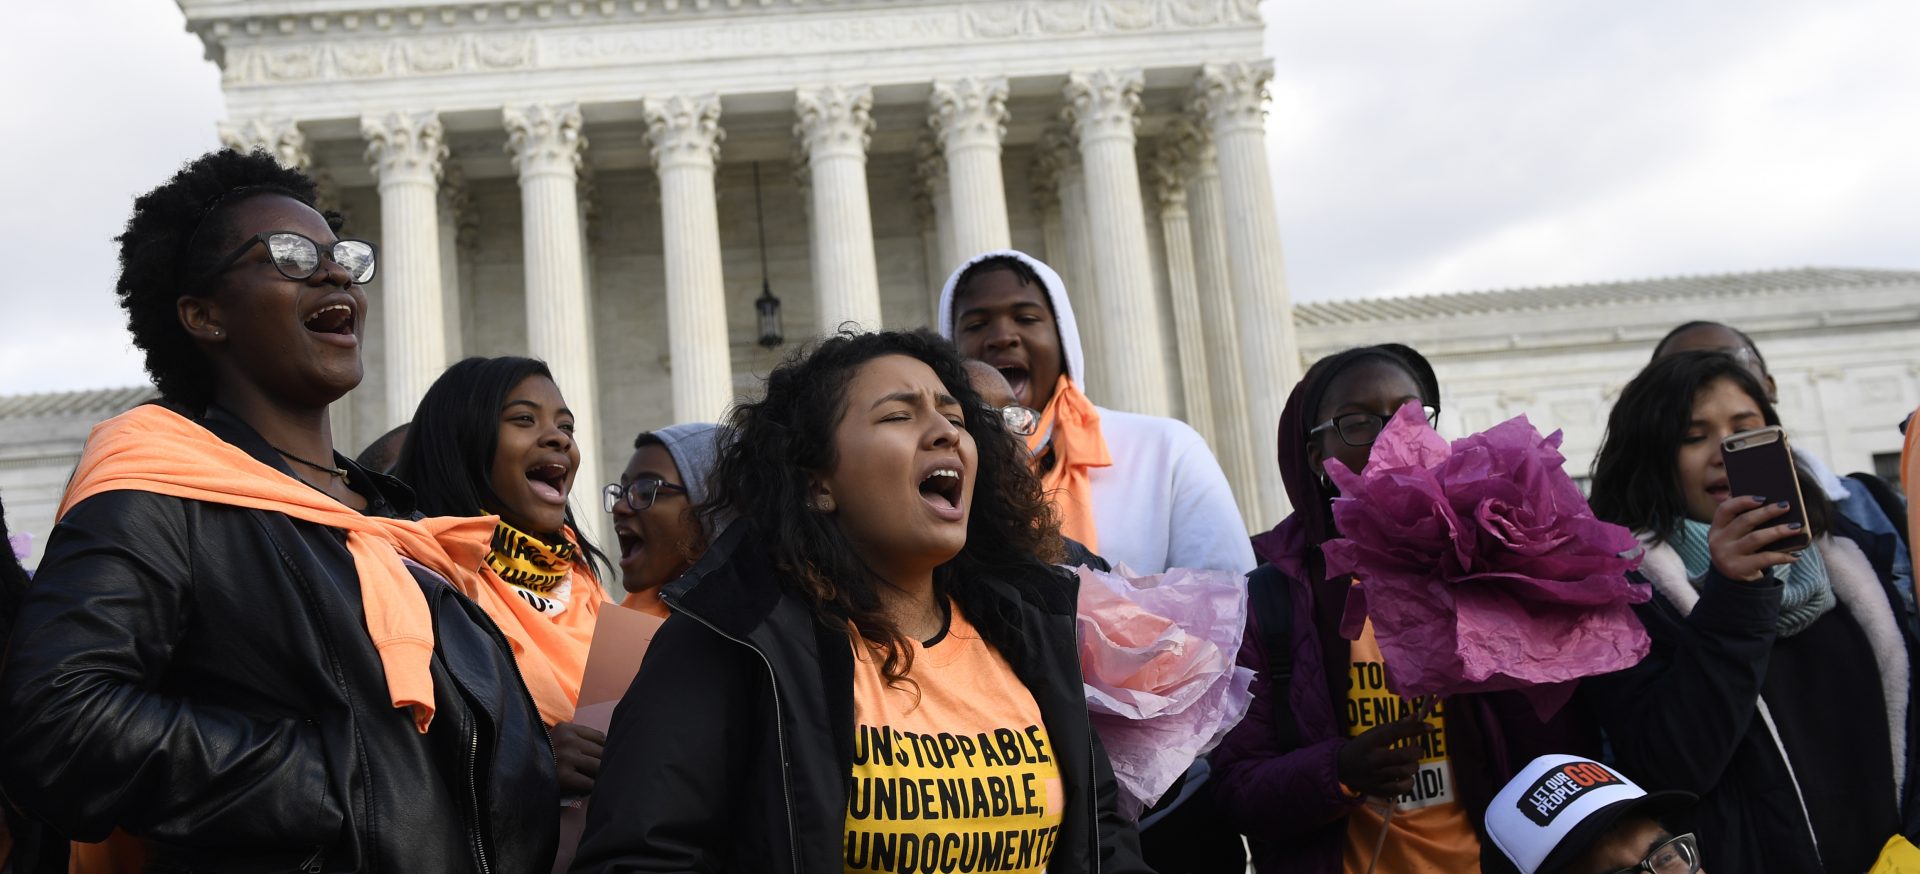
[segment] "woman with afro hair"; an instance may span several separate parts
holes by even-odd
[[[98,842],[117,830],[137,842],[155,870],[544,870],[553,856],[557,792],[550,744],[499,629],[455,588],[468,550],[485,550],[487,526],[469,520],[417,519],[407,488],[336,453],[327,408],[358,384],[375,246],[339,236],[340,219],[315,209],[313,182],[261,152],[205,154],[139,200],[122,236],[117,294],[162,399],[101,423],[91,434],[20,612],[0,679],[0,779],[18,807],[72,839]]]

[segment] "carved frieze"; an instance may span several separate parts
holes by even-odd
[[[859,10],[818,0],[784,0],[782,15],[767,15],[764,2],[682,3],[676,16],[664,18],[647,10],[667,11],[663,4],[619,3],[603,14],[598,3],[544,4],[498,3],[445,6],[435,15],[350,11],[299,18],[246,18],[190,21],[221,62],[227,86],[256,86],[318,81],[381,79],[757,57],[772,53],[795,55],[953,45],[986,40],[1042,40],[1159,31],[1188,31],[1259,23],[1257,0],[998,0],[936,4],[882,4]],[[821,14],[805,14],[814,7],[829,7]]]

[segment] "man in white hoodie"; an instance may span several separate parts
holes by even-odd
[[[1084,360],[1074,314],[1061,278],[1046,264],[1015,250],[996,250],[973,257],[950,277],[940,295],[938,330],[970,358],[982,360],[1006,376],[1021,404],[1042,412],[1039,430],[1028,439],[1039,473],[1061,517],[1063,532],[1112,562],[1140,574],[1156,574],[1173,567],[1220,569],[1244,573],[1256,564],[1247,535],[1224,474],[1199,433],[1181,421],[1096,407],[1086,400]]]

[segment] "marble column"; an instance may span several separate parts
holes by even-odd
[[[717,94],[648,98],[643,105],[650,147],[661,190],[663,241],[675,421],[719,421],[734,400],[715,184],[715,169],[723,133],[719,125],[720,102]]]
[[[1086,394],[1097,403],[1110,399],[1112,386],[1107,379],[1104,359],[1092,351],[1102,348],[1099,287],[1094,274],[1094,247],[1087,204],[1085,179],[1076,141],[1068,134],[1058,138],[1049,138],[1049,148],[1055,148],[1061,159],[1061,170],[1058,184],[1064,252],[1063,261],[1052,265],[1061,273],[1077,318],[1086,372],[1073,375]]]
[[[1211,447],[1216,441],[1214,419],[1212,412],[1204,335],[1189,217],[1188,198],[1184,183],[1184,156],[1175,144],[1167,143],[1154,153],[1147,167],[1159,216],[1175,329],[1185,421],[1199,432]]]
[[[1107,69],[1069,74],[1065,94],[1079,144],[1086,189],[1086,207],[1095,255],[1092,268],[1100,303],[1093,317],[1099,321],[1100,354],[1113,407],[1160,417],[1171,414],[1165,366],[1159,351],[1161,336],[1143,202],[1134,147],[1143,77],[1139,69]]]
[[[1008,82],[1004,77],[965,77],[934,82],[929,122],[946,162],[952,199],[954,238],[958,259],[963,260],[988,250],[1009,248],[1011,240],[1001,164],[1002,142],[1006,133]]]
[[[1043,250],[1042,258],[1064,277],[1067,254],[1067,242],[1060,195],[1061,160],[1058,153],[1045,147],[1043,140],[1042,148],[1037,148],[1029,173],[1035,216],[1042,230]]]
[[[1274,457],[1255,455],[1255,431],[1276,429],[1249,420],[1239,338],[1229,278],[1229,264],[1220,180],[1212,137],[1186,117],[1174,120],[1167,135],[1179,143],[1187,163],[1185,169],[1197,291],[1203,327],[1214,430],[1212,447],[1234,491],[1240,509],[1250,531],[1270,527],[1279,520],[1266,518],[1259,491],[1262,468],[1278,469]]]
[[[1265,102],[1272,69],[1269,62],[1204,65],[1194,87],[1194,108],[1205,118],[1216,147],[1229,254],[1229,280],[1233,293],[1245,378],[1250,389],[1248,407],[1258,458],[1277,458],[1276,426],[1288,391],[1300,374],[1299,352],[1295,338],[1264,131]],[[1276,465],[1263,465],[1260,488],[1264,518],[1278,520],[1288,509]]]
[[[574,439],[582,454],[580,470],[592,476],[576,477],[576,484],[586,482],[589,488],[604,481],[598,436],[600,431],[590,300],[586,280],[578,191],[578,171],[586,142],[581,131],[583,121],[577,103],[550,103],[504,107],[502,117],[521,190],[525,305],[529,356],[545,361],[574,415]]]
[[[317,189],[324,174],[315,166],[302,131],[294,119],[282,117],[256,117],[248,119],[223,121],[217,125],[217,133],[223,147],[244,153],[259,150],[269,152],[282,166],[302,172],[315,179]],[[354,427],[352,397],[348,395],[337,400],[329,408],[330,431],[339,451],[350,456],[356,454],[360,446]]]
[[[470,259],[477,223],[466,178],[460,164],[450,160],[445,163],[439,191],[439,226],[443,308],[442,315],[447,357],[450,362],[459,360],[467,347],[464,311],[470,291]]]
[[[793,129],[810,171],[812,226],[812,268],[820,333],[831,334],[850,321],[869,331],[883,327],[866,167],[872,127],[872,89],[831,85],[799,90],[796,100],[798,121]]]
[[[386,390],[386,418],[375,433],[410,420],[423,394],[447,365],[440,257],[439,209],[437,187],[448,151],[437,114],[393,112],[379,117],[363,117],[361,127],[381,203],[381,268]]]
[[[930,309],[937,305],[937,295],[952,271],[958,267],[963,256],[959,254],[955,240],[952,199],[945,160],[931,134],[921,138],[916,145],[915,186],[930,206],[934,241],[934,256],[929,268],[933,300],[929,302]],[[938,314],[934,313],[932,324],[937,324]]]

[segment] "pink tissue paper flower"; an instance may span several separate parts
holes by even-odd
[[[1369,617],[1381,649],[1390,688],[1403,697],[1523,689],[1543,719],[1558,711],[1573,694],[1574,680],[1630,667],[1646,655],[1650,642],[1630,606],[1650,599],[1650,589],[1627,576],[1639,563],[1639,545],[1628,529],[1599,520],[1564,469],[1560,431],[1544,439],[1523,415],[1449,444],[1428,425],[1419,406],[1409,404],[1396,413],[1375,442],[1365,472],[1357,475],[1332,458],[1324,466],[1340,490],[1332,509],[1341,537],[1322,546],[1329,574],[1354,574],[1341,632],[1356,639]]]
[[[1246,594],[1241,575],[1232,572],[1175,568],[1161,575],[1137,577],[1122,565],[1112,574],[1081,567],[1077,614],[1084,689],[1091,723],[1107,751],[1119,786],[1121,813],[1133,819],[1158,800],[1195,759],[1211,751],[1244,716],[1251,703],[1252,672],[1235,664],[1246,622]]]

